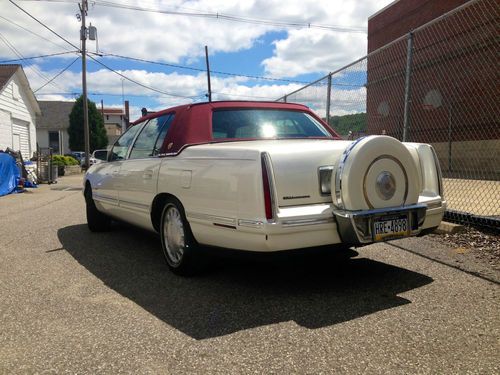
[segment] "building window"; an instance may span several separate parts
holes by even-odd
[[[435,109],[441,107],[442,103],[442,96],[439,90],[433,89],[429,91],[428,91],[424,98],[423,103],[423,105],[424,109],[429,110]]]
[[[54,154],[60,154],[59,139],[59,132],[57,131],[50,131],[48,132],[49,142],[49,146],[52,150]]]
[[[106,115],[106,120],[109,120],[109,115]]]
[[[387,117],[388,116],[390,112],[390,108],[388,103],[387,101],[383,101],[378,105],[377,109],[377,113],[383,117]]]

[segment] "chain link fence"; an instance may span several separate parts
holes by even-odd
[[[443,171],[445,194],[448,203],[447,220],[498,227],[500,220],[500,125],[499,120],[500,86],[498,70],[500,53],[499,45],[500,3],[496,0],[472,0],[467,3],[397,39],[347,66],[279,99],[281,101],[302,103],[309,106],[328,122],[343,138],[352,139],[371,134],[387,134],[402,141],[432,144],[436,151]]]

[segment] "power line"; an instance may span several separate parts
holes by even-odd
[[[0,32],[0,39],[6,44],[9,49],[23,61],[25,60],[23,55],[15,48],[13,44],[8,41],[6,37],[4,37]],[[27,68],[31,68],[33,71],[35,73],[45,81],[49,81],[49,78],[42,73],[35,65],[27,63],[26,66]]]
[[[239,97],[255,98],[262,99],[275,99],[275,97],[257,96],[253,95],[235,94],[223,92],[212,92],[215,94],[230,96]]]
[[[49,42],[57,46],[66,50],[67,51],[71,51],[66,47],[64,47],[58,44],[53,41],[38,34],[19,24],[0,15],[0,18],[7,22],[12,24],[39,38]]]
[[[19,9],[24,13],[48,30],[52,33],[54,34],[64,41],[78,50],[80,50],[81,49],[56,32],[39,20],[33,16],[28,12],[18,5],[12,0],[9,0],[10,4],[11,3]]]
[[[255,24],[267,26],[273,26],[289,28],[311,28],[350,33],[367,33],[366,28],[362,27],[347,27],[336,25],[331,25],[317,24],[305,22],[286,22],[266,19],[245,17],[235,15],[216,12],[198,11],[196,10],[188,12],[143,7],[112,2],[113,1],[99,0],[94,0],[93,3],[98,6],[109,7],[131,10],[154,13],[159,13],[163,14],[185,16],[199,18],[205,18],[243,23]],[[32,0],[35,1],[43,1],[65,3],[75,3],[75,1],[67,0]],[[186,8],[178,7],[177,9],[190,9]]]
[[[87,55],[90,59],[114,73],[127,80],[135,84],[147,89],[163,94],[169,96],[183,98],[187,98],[191,99],[195,97],[197,97],[200,95],[194,96],[186,96],[175,94],[169,93],[146,85],[134,80],[115,70],[91,56],[92,55]]]
[[[68,69],[78,60],[79,60],[80,57],[79,56],[74,60],[69,64],[69,65],[64,68],[47,82],[43,85],[37,89],[33,91],[35,93],[43,88],[49,84],[53,81]]]
[[[273,26],[289,28],[312,28],[328,30],[340,32],[353,33],[366,33],[366,29],[362,28],[351,28],[334,25],[326,25],[298,22],[283,22],[279,21],[255,18],[250,18],[227,14],[222,13],[204,12],[186,12],[174,11],[151,8],[142,7],[111,2],[112,1],[99,0],[95,0],[95,5],[107,7],[111,7],[146,12],[193,17],[200,18],[208,18],[212,19],[243,23],[255,24],[267,26]]]
[[[126,56],[121,55],[112,53],[90,53],[99,56],[108,56],[135,61],[164,66],[175,68],[188,70],[202,72],[206,72],[206,69],[185,66],[154,61],[138,58]],[[238,77],[242,77],[260,80],[295,83],[302,84],[306,84],[310,82],[308,82],[295,80],[275,78],[262,76],[234,73],[218,71],[211,70],[211,73],[220,75],[224,75]]]
[[[15,59],[6,60],[0,61],[0,64],[4,64],[9,63],[21,61],[42,58],[57,56],[66,54],[70,54],[78,52],[79,51],[70,51],[66,52],[62,52],[50,54],[36,56],[26,57]]]
[[[194,98],[189,96],[185,96],[168,93],[152,87],[143,84],[130,78],[115,70],[111,68],[105,64],[99,61],[90,55],[86,55],[100,65],[129,81],[147,89],[166,95],[175,97],[186,98]],[[80,48],[79,48],[56,32],[22,8],[16,4],[13,0],[9,0],[10,2],[24,13],[48,30],[57,36],[64,41],[80,51]]]

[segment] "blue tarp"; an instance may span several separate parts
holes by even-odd
[[[16,191],[17,186],[17,182],[20,177],[20,173],[19,169],[16,164],[16,160],[10,155],[5,153],[0,153],[0,197],[11,193]]]

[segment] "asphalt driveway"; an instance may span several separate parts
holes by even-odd
[[[59,185],[45,186],[28,194],[0,198],[0,373],[280,373],[335,373],[448,374],[467,373],[490,374],[499,373],[500,297],[498,284],[494,280],[474,275],[406,250],[405,246],[425,246],[432,254],[432,242],[428,241],[373,245],[358,249],[347,262],[329,255],[295,256],[276,260],[216,258],[211,270],[195,278],[180,278],[168,272],[161,255],[158,238],[152,234],[123,225],[115,225],[111,233],[89,233],[85,223],[84,204],[77,177],[61,179]]]

